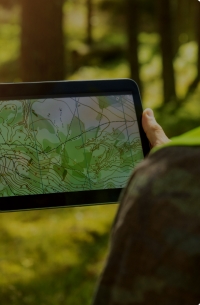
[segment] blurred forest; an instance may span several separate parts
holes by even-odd
[[[184,0],[107,0],[0,0],[0,82],[7,82],[90,79],[131,78],[138,83],[141,93],[144,107],[152,107],[159,122],[163,127],[169,137],[175,136],[199,125],[200,115],[200,5],[198,1]],[[46,305],[69,305],[90,304],[96,282],[105,260],[110,229],[118,205],[93,207],[0,214],[0,305],[31,305],[35,304]]]

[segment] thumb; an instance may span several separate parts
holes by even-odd
[[[153,111],[149,108],[148,108],[144,110],[142,117],[142,122],[143,128],[146,134],[148,139],[152,146],[153,147],[159,146],[166,143],[171,142],[165,134],[161,126],[156,122]]]

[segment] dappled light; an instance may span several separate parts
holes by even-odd
[[[156,118],[170,137],[178,135],[200,125],[200,85],[199,81],[200,67],[200,2],[188,0],[183,4],[180,0],[172,1],[168,0],[168,10],[155,5],[155,1],[117,0],[36,0],[32,1],[22,0],[0,0],[0,83],[31,81],[76,80],[123,78],[131,78],[139,82],[144,108],[153,107]],[[107,253],[110,231],[118,206],[117,204],[81,208],[34,211],[0,214],[0,304],[5,305],[71,305],[90,304],[97,280],[103,267]],[[171,25],[166,33],[166,19]],[[134,15],[137,10],[138,18]]]
[[[1,274],[0,283],[0,296],[1,304],[60,304],[64,303],[78,305],[80,302],[87,303],[92,297],[94,290],[94,285],[102,268],[104,263],[111,225],[117,206],[111,205],[109,206],[101,206],[82,208],[73,208],[13,213],[0,215],[0,270]]]

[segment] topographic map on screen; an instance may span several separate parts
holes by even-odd
[[[86,97],[68,97],[27,100],[0,101],[0,196],[9,196],[65,192],[71,192],[85,190],[110,189],[124,187],[133,169],[143,158],[143,154],[132,95],[108,96]]]

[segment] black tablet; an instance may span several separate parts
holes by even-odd
[[[149,151],[149,144],[141,125],[142,106],[138,87],[134,81],[126,79],[118,80],[69,81],[57,82],[1,84],[0,91],[0,211],[10,211],[71,206],[79,206],[117,202],[121,190],[126,184],[134,168],[144,157]]]

